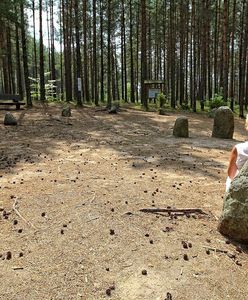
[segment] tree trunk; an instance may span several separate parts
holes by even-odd
[[[24,77],[25,86],[26,94],[26,102],[28,107],[31,107],[32,105],[31,95],[30,90],[29,71],[28,64],[28,50],[26,36],[25,20],[24,15],[24,7],[22,2],[20,3],[21,19],[21,27],[22,45],[23,59]]]
[[[93,0],[93,73],[94,91],[94,101],[96,106],[100,105],[99,104],[98,85],[98,71],[97,52],[97,36],[96,21],[97,23],[96,16],[96,0]]]
[[[130,100],[133,104],[135,101],[135,95],[134,78],[134,67],[133,50],[133,15],[132,13],[133,9],[132,4],[132,0],[129,0],[130,14],[130,36],[129,40],[130,46]]]
[[[43,31],[42,16],[42,12],[43,8],[42,4],[42,0],[39,0],[39,21],[40,31],[39,29],[40,35],[40,101],[43,102],[46,100],[45,87],[44,66],[44,57],[43,38]]]
[[[89,89],[89,85],[88,66],[88,49],[87,34],[88,30],[87,21],[87,0],[83,0],[83,26],[84,44],[84,83],[85,101],[88,102],[90,101]]]
[[[107,28],[108,39],[107,50],[107,107],[110,108],[111,108],[112,102],[112,90],[111,92],[112,79],[111,72],[112,66],[111,61],[112,63],[111,54],[111,38],[112,32],[111,28],[112,24],[112,19],[111,21],[112,16],[111,12],[112,6],[111,0],[108,0],[107,3],[107,21],[108,19]]]
[[[230,86],[230,98],[231,102],[230,103],[230,107],[233,112],[234,109],[234,77],[235,79],[234,70],[234,50],[235,36],[236,26],[235,28],[236,20],[236,0],[234,0],[233,5],[232,25],[231,42],[231,69]]]
[[[146,13],[146,0],[141,0],[141,102],[143,106],[147,111],[148,109],[147,93],[146,88],[145,81],[147,78],[147,32]]]
[[[224,0],[224,20],[223,27],[224,25],[223,32],[224,37],[223,40],[223,97],[225,102],[227,102],[228,96],[228,81],[229,71],[228,73],[229,67],[229,62],[228,64],[229,58],[229,44],[228,35],[229,29],[228,31],[229,23],[228,15],[229,9],[229,2],[228,0]]]
[[[77,91],[76,95],[77,103],[78,106],[82,106],[82,69],[81,54],[80,43],[79,20],[78,11],[79,9],[78,4],[78,0],[75,0],[74,3],[75,24],[75,28],[76,46],[76,77],[77,82],[76,87],[77,85]]]

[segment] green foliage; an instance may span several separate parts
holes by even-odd
[[[56,101],[56,89],[57,87],[53,84],[57,81],[55,80],[48,80],[48,81],[45,85],[46,98],[49,102],[53,102]]]
[[[56,81],[57,80],[50,80],[46,78],[50,75],[50,72],[44,73],[46,81],[45,86],[46,100],[50,102],[56,101],[57,100],[56,96],[56,92],[57,86],[55,85]],[[38,100],[40,96],[40,78],[35,78],[29,77],[29,78],[32,83],[31,85],[30,83],[31,90],[31,94],[32,98]]]
[[[189,107],[188,103],[182,103],[181,108],[181,109],[186,111],[190,110],[190,105]]]
[[[159,103],[159,107],[162,108],[164,107],[167,101],[166,97],[163,93],[159,93],[161,94],[158,94],[157,99]]]
[[[19,6],[21,0],[1,0],[0,3],[0,21],[3,22],[5,18],[6,19],[9,21],[14,22],[17,20],[17,17],[15,13],[15,6]]]
[[[227,104],[224,100],[222,95],[215,94],[215,96],[209,101],[209,105],[210,109],[218,108]]]

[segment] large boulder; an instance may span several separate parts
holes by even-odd
[[[17,125],[17,121],[13,115],[11,113],[7,112],[5,115],[4,121],[4,125]]]
[[[65,117],[71,117],[71,109],[68,105],[68,107],[63,108],[62,112],[62,116]]]
[[[187,138],[189,137],[188,118],[184,116],[181,116],[176,119],[173,130],[173,135],[176,137],[182,137]]]
[[[218,108],[215,112],[214,118],[214,122],[212,134],[212,137],[227,139],[231,139],[233,138],[234,128],[234,116],[232,111],[229,107],[225,106],[223,106]]]
[[[223,210],[222,214],[220,218],[218,229],[222,234],[240,242],[248,243],[248,160],[239,173],[232,182],[229,190],[226,194],[224,200]]]

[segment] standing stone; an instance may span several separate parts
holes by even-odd
[[[234,116],[232,110],[228,107],[226,106],[222,106],[217,109],[215,113],[214,120],[213,130],[212,133],[212,137],[227,139],[231,139],[233,138],[234,128]]]
[[[62,116],[65,117],[71,117],[71,108],[70,107],[67,107],[63,108],[62,112]]]
[[[226,194],[224,200],[223,210],[222,214],[220,218],[218,229],[222,234],[240,242],[248,243],[248,160],[242,168],[240,172],[234,179],[231,184],[230,190]]]
[[[13,115],[11,113],[7,112],[5,115],[4,121],[4,125],[17,125],[17,121]]]
[[[188,118],[184,116],[181,116],[176,119],[173,130],[173,135],[176,137],[183,137],[187,138],[189,137]]]

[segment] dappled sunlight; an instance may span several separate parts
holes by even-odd
[[[213,258],[205,253],[206,236],[212,239],[215,247],[222,247],[224,241],[216,231],[216,223],[221,211],[224,192],[227,163],[230,149],[236,141],[214,139],[207,136],[211,130],[212,120],[202,117],[202,123],[196,114],[190,114],[192,136],[188,138],[175,138],[171,133],[177,114],[171,113],[167,116],[159,116],[154,113],[146,113],[133,110],[126,110],[116,115],[110,115],[105,112],[96,112],[94,108],[72,109],[72,118],[61,118],[61,107],[52,105],[43,110],[36,108],[14,113],[19,120],[19,127],[10,127],[0,126],[5,138],[0,144],[0,191],[3,196],[0,200],[0,207],[11,214],[6,219],[2,217],[2,242],[0,252],[6,252],[10,245],[15,256],[9,263],[18,264],[17,252],[23,251],[22,265],[28,273],[21,273],[15,288],[19,291],[24,280],[30,287],[35,280],[44,281],[44,273],[49,272],[55,286],[66,294],[65,275],[77,286],[81,286],[83,280],[87,292],[96,294],[105,289],[109,281],[115,281],[119,296],[134,299],[146,297],[159,297],[173,290],[173,295],[180,297],[180,293],[176,291],[180,286],[187,289],[187,298],[193,297],[189,287],[197,288],[199,282],[206,291],[211,284],[207,281],[210,275],[219,277]],[[207,216],[179,216],[175,218],[165,214],[144,214],[142,208],[201,208]],[[190,240],[193,245],[192,250],[187,250],[189,261],[184,265],[182,244],[183,240]],[[12,279],[12,271],[4,261],[6,282],[10,283]],[[240,276],[233,263],[227,267],[223,263],[221,267],[225,272],[230,269]],[[18,209],[25,219],[18,218],[11,209],[16,204]],[[240,129],[235,133],[237,138],[243,138],[241,122]],[[145,267],[148,275],[144,276],[141,272]],[[49,292],[55,287],[47,284]],[[197,281],[192,281],[193,275],[197,276]],[[224,261],[226,257],[218,257]],[[231,287],[228,291],[233,294]],[[0,112],[1,118],[5,114]]]

